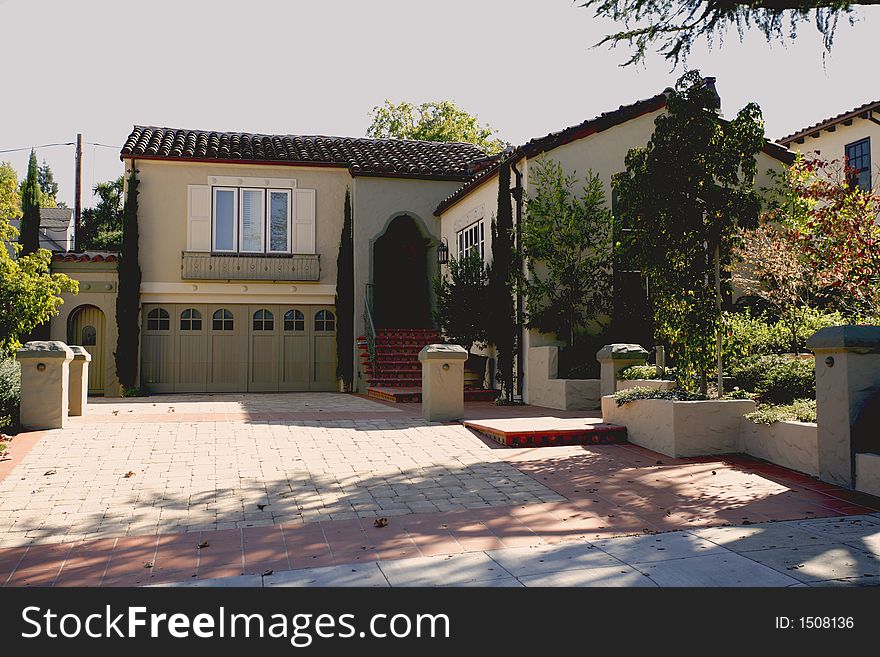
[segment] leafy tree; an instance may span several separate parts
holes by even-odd
[[[0,357],[11,356],[20,345],[23,338],[37,327],[46,322],[55,314],[58,306],[63,302],[59,295],[63,292],[78,292],[78,284],[63,274],[51,274],[49,265],[51,258],[50,252],[44,249],[13,258],[5,248],[0,248]],[[12,241],[15,237],[15,230],[4,215],[0,215],[0,241]]]
[[[614,177],[620,217],[635,229],[620,246],[647,277],[651,286],[654,323],[659,343],[670,344],[670,353],[676,364],[680,385],[691,388],[698,377],[701,390],[706,391],[708,373],[712,367],[721,324],[720,270],[738,235],[737,227],[756,227],[761,203],[754,186],[757,153],[764,144],[763,120],[758,105],[748,104],[731,122],[720,119],[716,93],[705,85],[697,71],[684,74],[669,97],[667,111],[656,118],[654,133],[645,148],[631,149],[626,158],[626,171]]]
[[[602,181],[590,171],[579,197],[574,193],[576,175],[565,173],[559,163],[549,160],[539,164],[529,176],[534,176],[536,192],[528,201],[521,231],[522,249],[528,273],[524,281],[529,326],[545,332],[553,332],[573,346],[576,335],[587,323],[610,310],[611,300],[612,215],[606,204]]]
[[[342,380],[347,391],[351,389],[354,377],[354,347],[353,342],[354,320],[354,254],[352,226],[352,213],[350,193],[347,188],[344,203],[344,219],[337,259],[337,278],[335,302],[337,318],[336,345],[337,355],[337,377]]]
[[[92,190],[98,195],[99,199],[96,207],[83,210],[80,230],[80,240],[77,248],[88,250],[118,250],[122,243],[122,229],[124,198],[123,192],[123,175],[114,180],[97,183]]]
[[[38,167],[35,153],[32,149],[30,156],[27,176],[22,185],[21,201],[22,205],[22,217],[20,235],[21,251],[22,255],[28,255],[35,252],[39,249],[40,221],[40,190],[38,182]]]
[[[0,162],[0,221],[10,219],[18,219],[21,215],[21,198],[18,187],[17,173],[10,162]]]
[[[57,205],[57,199],[58,185],[55,181],[53,173],[47,162],[44,159],[38,170],[38,181],[40,189],[45,198],[49,199]],[[50,207],[48,206],[40,206],[43,207]]]
[[[496,347],[497,377],[502,385],[506,401],[512,403],[515,390],[514,383],[514,364],[516,349],[516,325],[513,296],[513,289],[518,277],[514,264],[512,201],[510,182],[511,169],[509,160],[504,160],[499,164],[498,173],[499,186],[497,212],[491,226],[492,244],[492,262],[489,272],[488,290],[490,311],[487,326],[487,339]]]
[[[608,44],[614,47],[623,43],[634,49],[631,56],[624,66],[643,61],[650,47],[657,43],[658,52],[676,65],[686,59],[695,44],[704,38],[710,46],[715,42],[722,43],[729,27],[735,27],[740,38],[746,30],[754,26],[760,30],[769,42],[796,37],[798,26],[813,21],[823,38],[825,50],[830,52],[840,17],[844,17],[853,22],[853,6],[877,4],[876,0],[760,0],[754,1],[720,0],[582,0],[580,6],[593,9],[596,17],[621,22],[626,29],[605,36],[599,45]]]
[[[448,272],[435,278],[434,288],[437,301],[434,315],[436,323],[447,341],[461,345],[469,352],[475,346],[484,347],[487,340],[487,326],[490,321],[489,273],[480,254],[475,250],[458,259],[450,258]]]
[[[428,102],[417,105],[404,101],[396,104],[386,99],[382,106],[377,106],[370,112],[371,124],[367,131],[367,137],[386,139],[390,138],[442,142],[460,142],[474,144],[488,153],[499,153],[507,144],[496,136],[496,132],[490,125],[480,125],[476,116],[470,114],[451,101],[440,101]]]
[[[118,290],[116,302],[116,316],[118,330],[117,347],[114,353],[117,375],[125,394],[137,390],[140,297],[141,271],[139,264],[138,187],[137,169],[132,161],[123,213],[123,232],[122,247],[118,267]]]

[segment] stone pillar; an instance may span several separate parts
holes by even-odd
[[[18,350],[16,357],[21,366],[21,397],[20,420],[22,426],[27,429],[49,429],[62,428],[67,424],[68,410],[69,363],[73,360],[74,354],[67,345],[59,341],[31,341]]]
[[[69,416],[84,416],[87,403],[89,372],[89,363],[92,357],[82,346],[69,346],[74,355],[73,359],[69,365]]]
[[[422,364],[422,416],[429,421],[453,421],[464,417],[464,366],[469,354],[463,347],[457,345],[430,344],[422,348],[419,354],[419,359]]]
[[[854,442],[856,426],[860,413],[866,402],[880,391],[880,327],[847,325],[823,328],[808,339],[806,345],[815,354],[817,407],[819,476],[823,481],[851,488],[855,485],[855,455]]]
[[[649,355],[648,351],[638,344],[630,344],[616,343],[606,345],[597,353],[596,357],[601,366],[600,381],[602,396],[613,394],[616,390],[617,375],[621,370],[634,365],[642,365],[646,363]]]

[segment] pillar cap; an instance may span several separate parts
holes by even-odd
[[[459,345],[449,344],[429,344],[422,348],[418,356],[420,361],[424,362],[428,360],[467,360],[469,352]]]
[[[645,348],[640,345],[631,343],[614,343],[603,346],[596,354],[597,360],[629,360],[642,359],[647,360],[649,353]]]
[[[69,349],[74,353],[73,359],[76,361],[81,360],[89,363],[92,359],[91,355],[84,347],[75,345],[68,345]]]
[[[813,351],[853,351],[865,353],[880,352],[880,326],[856,325],[842,325],[822,328],[805,341],[807,348]]]
[[[16,357],[19,360],[31,358],[47,359],[58,358],[68,360],[72,360],[74,356],[74,352],[64,343],[60,341],[30,341],[17,350]]]

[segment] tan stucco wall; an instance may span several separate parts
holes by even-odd
[[[68,322],[72,313],[82,306],[89,305],[99,308],[104,314],[103,362],[104,366],[104,395],[110,397],[119,396],[119,386],[113,354],[116,348],[118,334],[116,319],[116,297],[118,278],[115,266],[102,263],[74,263],[52,262],[52,272],[63,273],[79,282],[80,286],[78,294],[62,293],[63,304],[59,308],[59,313],[50,320],[50,335],[52,340],[67,342]]]
[[[210,301],[202,295],[208,293],[215,300],[220,297],[229,302],[253,303],[253,294],[271,295],[274,302],[307,303],[332,303],[336,279],[336,259],[343,218],[345,188],[352,186],[352,179],[345,168],[252,165],[136,160],[139,177],[138,213],[140,237],[140,263],[143,277],[142,302],[172,302],[181,295],[194,297],[200,303]],[[297,188],[316,189],[316,252],[320,255],[321,277],[317,283],[299,282],[288,284],[254,281],[209,284],[181,279],[181,254],[187,247],[187,185],[208,185],[208,176],[250,177],[295,179]]]
[[[871,141],[872,179],[876,190],[878,178],[880,174],[880,125],[866,119],[856,118],[850,126],[836,125],[834,132],[822,131],[815,137],[806,137],[803,144],[793,143],[789,145],[789,149],[809,155],[817,156],[825,160],[843,160],[845,156],[845,145],[870,137]]]
[[[741,423],[741,451],[752,456],[810,475],[817,476],[819,472],[818,457],[818,430],[816,424],[790,421],[773,423],[768,425],[755,423],[743,416]]]
[[[527,353],[527,370],[529,374],[526,382],[525,395],[528,404],[563,410],[598,410],[600,406],[600,381],[596,379],[558,379],[558,347],[553,346],[531,347]]]

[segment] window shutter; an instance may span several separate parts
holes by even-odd
[[[187,251],[194,251],[211,252],[211,216],[210,187],[206,185],[188,185],[187,223]]]
[[[294,253],[315,253],[315,212],[316,208],[315,189],[298,189],[294,192],[296,196],[294,220]]]

